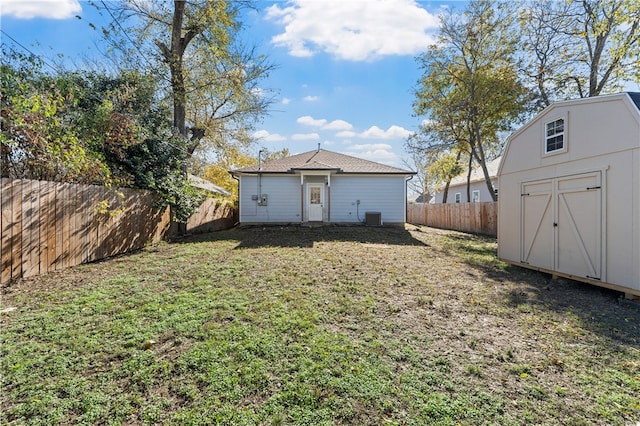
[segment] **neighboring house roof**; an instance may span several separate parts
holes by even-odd
[[[491,179],[497,177],[498,169],[502,158],[501,156],[487,163],[487,168],[489,175]],[[485,181],[483,170],[478,166],[473,169],[470,179],[470,183]],[[462,185],[466,185],[467,181],[467,171],[459,175],[452,179],[450,183],[450,187],[455,186]]]
[[[231,171],[232,174],[241,174],[246,173],[250,174],[261,173],[294,173],[299,170],[307,171],[311,170],[332,171],[346,174],[350,173],[357,174],[392,174],[413,175],[415,172],[394,167],[327,150],[319,149],[283,158],[265,162],[260,166],[254,165],[238,169]]]
[[[231,193],[223,188],[220,187],[205,179],[196,176],[188,173],[188,180],[190,185],[196,188],[202,189],[214,193],[218,193],[227,196],[231,195]]]

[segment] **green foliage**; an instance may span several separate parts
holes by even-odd
[[[175,219],[185,221],[203,199],[203,195],[188,184],[185,172],[188,144],[185,138],[174,136],[171,129],[170,112],[167,105],[157,99],[158,85],[154,76],[146,76],[132,70],[124,70],[114,76],[92,72],[64,73],[52,76],[43,73],[39,61],[10,51],[6,56],[11,60],[1,66],[3,127],[0,135],[2,167],[2,175],[10,177],[108,185],[146,189],[158,193],[166,204],[172,205]]]
[[[1,175],[5,177],[24,178],[81,183],[108,183],[110,179],[110,171],[100,157],[93,152],[71,124],[69,118],[74,109],[74,97],[63,77],[57,79],[43,74],[40,69],[41,63],[33,58],[26,57],[3,47],[3,56],[9,60],[0,65],[0,82],[2,86],[2,130],[0,134],[0,149]]]
[[[464,170],[463,166],[459,163],[458,158],[452,152],[446,152],[430,162],[427,168],[427,173],[431,178],[435,189],[441,186],[441,185],[462,173]]]
[[[410,151],[431,153],[436,159],[445,151],[459,157],[462,152],[472,153],[474,159],[483,169],[489,192],[493,194],[492,184],[485,166],[492,152],[501,151],[500,135],[511,128],[524,109],[526,91],[518,79],[515,63],[516,38],[510,27],[511,19],[507,4],[480,0],[474,0],[466,7],[464,15],[452,13],[442,18],[438,45],[432,47],[417,59],[424,73],[415,92],[414,113],[428,118],[420,128],[419,132],[407,141]]]
[[[267,110],[272,101],[262,82],[273,68],[264,57],[242,43],[241,9],[249,4],[245,2],[211,1],[201,2],[153,2],[132,1],[106,6],[119,20],[123,27],[113,28],[105,33],[109,44],[117,50],[125,52],[130,42],[118,39],[116,35],[121,33],[123,28],[138,45],[132,55],[123,55],[123,61],[141,62],[140,52],[144,55],[144,59],[168,85],[162,89],[171,94],[173,112],[173,126],[180,134],[191,142],[186,148],[189,153],[206,151],[223,157],[227,149],[246,148],[253,143],[250,133],[256,123]]]

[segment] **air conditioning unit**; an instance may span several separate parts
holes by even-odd
[[[380,226],[382,225],[381,212],[366,212],[365,215],[365,225],[368,226]]]

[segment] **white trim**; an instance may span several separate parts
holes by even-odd
[[[542,121],[542,147],[543,157],[564,153],[568,151],[568,136],[569,132],[568,111],[563,114],[555,116],[553,118]],[[551,137],[557,137],[562,135],[562,148],[549,151],[548,148],[548,142]],[[551,124],[553,124],[561,120],[563,128],[562,132],[555,133],[552,135],[547,134],[548,129],[546,128]]]

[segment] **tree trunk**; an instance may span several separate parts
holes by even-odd
[[[185,38],[182,37],[182,30],[185,6],[186,2],[183,0],[174,0],[174,12],[172,24],[171,45],[169,62],[174,105],[174,118],[173,122],[174,126],[182,136],[187,137],[186,126],[186,92],[184,79],[182,58],[186,47]]]
[[[470,181],[472,173],[473,159],[473,153],[469,153],[469,157],[466,187],[467,198],[467,202],[471,202]]]
[[[442,203],[445,204],[447,203],[448,196],[448,192],[450,184],[451,179],[448,179],[446,183],[443,192],[443,198]]]
[[[496,202],[497,198],[488,170],[486,166],[486,160],[480,137],[478,131],[476,130],[477,141],[476,148],[472,150],[472,155],[476,155],[476,160],[478,161],[482,168],[485,181],[488,190],[493,201]]]

